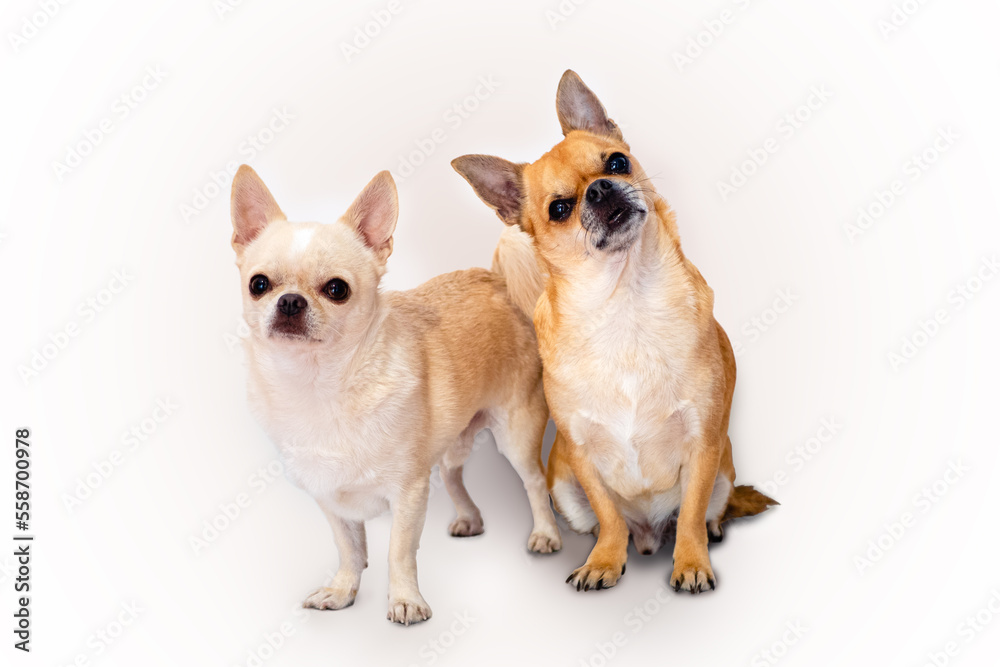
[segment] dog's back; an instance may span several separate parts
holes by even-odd
[[[510,298],[528,317],[532,317],[538,299],[544,290],[547,279],[547,275],[536,254],[531,236],[523,231],[517,226],[506,226],[502,233],[494,253],[492,270],[504,278]]]
[[[467,406],[505,405],[518,393],[532,392],[541,380],[541,368],[533,326],[529,318],[514,302],[501,275],[484,269],[469,269],[436,276],[413,290],[386,294],[391,311],[386,326],[399,327],[415,339],[419,339],[425,364],[424,373],[433,408],[441,413],[436,418],[469,422],[462,413]]]

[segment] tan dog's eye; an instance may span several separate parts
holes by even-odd
[[[551,220],[558,222],[566,220],[569,216],[573,208],[574,200],[570,199],[560,199],[552,202],[549,207],[549,215]]]
[[[615,152],[609,157],[605,165],[606,173],[611,174],[629,174],[631,170],[630,160],[623,154],[619,152]]]
[[[348,285],[343,279],[336,278],[331,280],[324,286],[323,291],[326,296],[335,302],[342,302],[347,300],[350,294],[350,289]]]

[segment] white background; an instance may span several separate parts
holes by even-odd
[[[965,623],[1000,592],[996,421],[1000,279],[977,283],[980,267],[1000,250],[997,210],[1000,49],[995,34],[1000,8],[985,1],[906,3],[913,14],[888,36],[878,25],[893,15],[893,1],[611,2],[526,2],[401,1],[401,11],[350,59],[342,50],[386,3],[284,3],[248,0],[221,16],[214,2],[70,2],[32,31],[39,2],[15,0],[1,11],[0,269],[6,293],[2,323],[3,538],[12,535],[13,430],[32,428],[33,652],[13,651],[13,546],[0,550],[4,665],[253,665],[263,645],[264,665],[769,664],[759,652],[774,649],[783,665],[922,665],[954,641],[948,664],[993,665],[1000,647],[1000,620],[983,611],[978,632]],[[567,534],[561,554],[536,558],[524,552],[531,517],[517,478],[487,437],[467,467],[469,489],[485,514],[486,535],[459,541],[445,534],[453,510],[444,492],[433,495],[418,560],[422,591],[435,612],[431,621],[404,629],[385,621],[388,519],[369,524],[370,564],[354,607],[336,612],[294,611],[337,563],[331,534],[314,501],[285,481],[253,477],[277,455],[245,406],[245,370],[238,340],[241,287],[230,246],[227,163],[251,162],[291,219],[333,222],[377,170],[392,170],[438,127],[445,138],[399,186],[401,214],[386,287],[410,288],[438,273],[488,263],[502,225],[448,164],[469,151],[533,161],[560,138],[554,110],[555,84],[570,66],[598,93],[662,195],[676,208],[685,250],[716,292],[716,316],[742,350],[731,431],[739,480],[759,486],[770,480],[781,506],[756,519],[730,525],[725,542],[710,549],[720,588],[702,596],[655,596],[671,570],[670,546],[653,557],[631,556],[627,574],[614,590],[582,594],[562,582],[585,559],[594,538]],[[717,186],[772,136],[780,148],[724,201]],[[844,229],[898,178],[904,191],[853,243]],[[197,555],[189,541],[242,493],[250,505]],[[905,170],[912,157],[930,148],[942,127],[958,137],[915,181]],[[54,166],[108,118],[112,130],[61,179]],[[120,464],[71,510],[65,500],[117,450]],[[252,157],[243,142],[267,128],[275,108],[295,116]],[[930,502],[914,500],[958,462],[969,469]],[[802,464],[794,452],[817,436],[824,418],[839,424],[832,435]],[[918,352],[895,369],[888,356],[916,337]],[[681,68],[674,60],[701,32],[702,52]],[[818,110],[801,110],[815,86],[833,94]],[[787,138],[777,124],[795,111],[809,118]],[[147,422],[160,398],[179,406],[161,423]],[[143,610],[124,630],[114,625],[123,603]],[[131,452],[122,434],[143,426],[152,432]],[[166,75],[153,89],[131,93],[156,66]],[[286,622],[292,633],[272,652],[265,640]],[[484,100],[471,99],[482,76],[499,84]],[[445,113],[457,104],[475,108],[456,126]],[[927,337],[920,326],[941,309],[946,319]],[[794,295],[791,307],[770,311],[781,290]],[[117,294],[106,290],[121,269],[130,277]],[[124,116],[122,94],[143,98]],[[620,631],[614,658],[600,654]],[[787,622],[806,628],[799,638],[785,632]],[[886,532],[909,512],[910,526]],[[969,301],[955,289],[978,289]],[[728,25],[712,24],[728,8]]]

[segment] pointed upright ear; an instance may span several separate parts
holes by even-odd
[[[346,212],[343,219],[356,230],[365,244],[375,252],[379,260],[384,263],[391,254],[393,245],[392,237],[398,217],[398,198],[395,183],[389,171],[382,171],[377,174],[357,197]]]
[[[231,194],[231,216],[234,229],[232,244],[238,254],[261,233],[267,225],[274,221],[286,219],[267,187],[252,168],[244,164],[239,169],[234,177]]]
[[[478,196],[489,206],[494,209],[504,224],[515,225],[519,223],[524,196],[522,178],[523,164],[516,164],[498,157],[483,155],[467,155],[454,159],[451,163],[454,169],[469,182]]]
[[[623,141],[623,136],[617,124],[608,117],[604,108],[597,96],[585,85],[580,77],[573,70],[567,70],[563,75],[558,86],[556,104],[558,117],[564,135],[575,130],[583,130],[599,135],[611,137],[619,141]]]

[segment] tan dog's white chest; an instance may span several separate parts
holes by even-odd
[[[563,325],[574,334],[560,337],[560,346],[543,354],[550,405],[565,426],[572,441],[583,447],[608,486],[624,499],[647,499],[652,507],[654,496],[666,493],[678,485],[680,466],[687,460],[687,445],[699,429],[698,412],[690,401],[682,398],[683,376],[676,352],[671,350],[658,324],[672,318],[667,308],[657,308],[651,299],[637,298],[625,303],[606,303],[601,307],[580,309],[576,318],[561,312]]]

